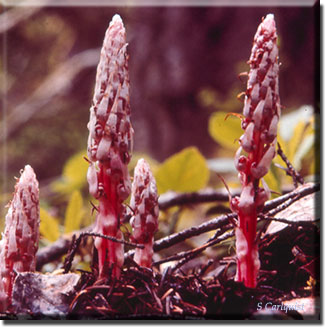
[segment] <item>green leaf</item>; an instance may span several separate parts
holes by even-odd
[[[81,225],[83,213],[82,209],[83,205],[83,199],[80,192],[77,190],[72,193],[65,214],[64,227],[64,231],[65,233],[69,233],[76,230],[79,230]]]
[[[40,208],[40,232],[42,236],[46,239],[51,242],[55,241],[59,238],[60,234],[59,225],[59,220],[56,218],[50,215],[44,208]]]
[[[188,147],[168,158],[164,163],[159,166],[155,176],[157,182],[158,190],[160,194],[170,190],[181,192],[191,192],[196,191],[204,187],[208,182],[210,173],[205,159],[196,147]]]
[[[306,125],[304,121],[297,121],[299,122],[295,125],[294,130],[293,136],[291,138],[288,143],[288,149],[289,153],[287,154],[286,155],[291,163],[293,162],[295,155],[302,141],[304,136],[304,132],[306,127]]]
[[[301,168],[301,164],[302,160],[313,147],[314,147],[315,143],[315,138],[314,134],[310,134],[304,138],[294,156],[293,163],[296,169],[300,170]]]
[[[243,131],[241,127],[241,123],[240,119],[235,116],[231,116],[224,112],[214,112],[210,118],[209,123],[209,133],[215,141],[223,146],[233,150],[237,150],[238,146],[238,140],[243,133]],[[227,119],[225,119],[227,115]]]
[[[62,177],[59,181],[54,182],[52,185],[53,191],[64,194],[71,194],[73,191],[81,189],[87,182],[86,177],[88,166],[88,162],[84,158],[86,155],[86,151],[83,151],[76,154],[69,159],[66,163],[63,170]]]
[[[274,165],[274,163],[272,163],[270,169],[266,175],[264,177],[264,181],[265,179],[266,183],[270,189],[270,190],[278,192],[282,191],[281,190],[280,177],[279,179],[277,169]]]

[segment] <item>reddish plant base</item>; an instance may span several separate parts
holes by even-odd
[[[117,238],[122,240],[122,233],[120,230],[120,224],[119,217],[121,205],[118,201],[116,186],[111,180],[111,177],[106,175],[107,170],[106,166],[102,165],[100,171],[100,182],[104,182],[104,188],[103,197],[99,197],[99,214],[97,214],[95,231],[101,234]],[[95,238],[95,245],[98,251],[99,276],[105,276],[104,272],[108,270],[110,266],[113,267],[112,271],[112,275],[117,278],[120,276],[120,270],[124,261],[124,252],[123,247],[121,244],[100,238]]]

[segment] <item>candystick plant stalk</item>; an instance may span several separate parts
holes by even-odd
[[[236,241],[237,265],[236,280],[244,283],[246,287],[255,288],[260,265],[256,235],[257,216],[263,207],[270,194],[269,190],[262,177],[266,175],[276,152],[277,125],[280,117],[280,107],[278,74],[279,70],[277,36],[274,18],[273,14],[268,14],[259,26],[256,33],[249,62],[250,66],[244,104],[242,127],[245,131],[239,140],[240,146],[235,157],[235,166],[239,172],[239,176],[242,186],[241,196],[233,198],[231,202],[231,209],[238,214],[238,226],[236,230]],[[263,187],[259,187],[260,179],[263,183]]]
[[[153,250],[154,234],[158,228],[158,218],[159,212],[157,188],[155,180],[148,164],[144,159],[140,159],[137,164],[134,171],[134,179],[132,187],[132,194],[130,204],[133,214],[130,222],[133,230],[131,240],[135,243],[143,244],[145,249],[136,248],[134,257],[134,261],[141,266],[147,267],[151,267],[152,262]]]
[[[95,231],[98,233],[122,239],[122,234],[120,228],[120,220],[123,216],[124,208],[122,204],[130,193],[131,185],[127,165],[131,159],[131,155],[133,131],[130,119],[128,60],[125,28],[119,15],[115,15],[110,23],[106,33],[97,70],[96,82],[93,101],[90,111],[88,147],[88,155],[90,162],[87,177],[90,192],[99,202]],[[99,276],[105,276],[106,267],[112,267],[112,275],[118,279],[124,260],[124,249],[122,245],[102,238],[95,238],[95,246],[98,252]]]
[[[19,180],[17,181],[12,201],[10,203],[8,212],[6,216],[4,233],[0,245],[0,270],[1,274],[0,283],[0,311],[5,311],[11,305],[11,296],[14,282],[17,272],[35,271],[36,267],[36,253],[38,248],[39,238],[39,226],[40,222],[39,213],[39,186],[34,172],[31,166],[26,165]]]

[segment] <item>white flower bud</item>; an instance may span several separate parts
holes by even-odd
[[[253,136],[254,128],[254,123],[252,122],[250,122],[247,127],[245,131],[245,132],[240,139],[240,142],[242,147],[246,152],[250,152],[253,150],[254,146]]]
[[[263,118],[263,111],[265,102],[264,100],[260,100],[255,109],[253,113],[252,118],[254,122],[256,128],[259,129],[261,125]]]
[[[87,179],[89,186],[89,191],[92,196],[96,198],[97,197],[98,187],[98,183],[97,172],[94,164],[90,164],[87,171]]]

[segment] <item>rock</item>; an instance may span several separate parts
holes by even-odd
[[[13,306],[17,315],[28,315],[41,317],[45,316],[47,317],[64,318],[67,313],[68,313],[70,304],[73,298],[72,296],[75,291],[75,287],[80,279],[80,275],[72,273],[56,275],[52,274],[44,274],[28,272],[18,273],[13,288]]]
[[[277,213],[274,217],[281,219],[285,219],[293,223],[299,221],[313,222],[319,216],[318,213],[320,208],[318,204],[320,200],[320,191],[312,194],[305,196],[295,202],[291,205],[285,209]],[[276,221],[272,221],[267,230],[264,236],[274,234],[288,227],[288,224]]]

